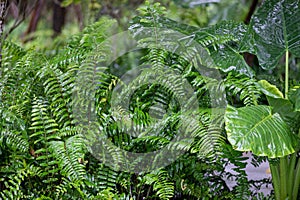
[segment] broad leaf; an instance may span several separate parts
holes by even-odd
[[[287,50],[299,58],[300,55],[300,19],[299,0],[266,0],[258,10],[256,14],[252,18],[250,24],[254,32],[254,38],[257,44],[255,45],[259,62],[263,69],[273,69],[277,64],[279,60],[284,54]]]
[[[287,99],[279,98],[275,98],[267,96],[267,99],[270,106],[272,106],[272,112],[280,114],[281,118],[285,121],[288,126],[294,133],[298,133],[300,126],[299,121],[300,117],[300,113],[294,111],[293,104]]]
[[[236,150],[243,151],[252,151],[255,155],[262,156],[267,156],[270,158],[282,157],[290,154],[296,152],[295,147],[297,144],[298,140],[297,136],[293,134],[287,125],[283,120],[278,113],[272,114],[272,109],[268,106],[252,106],[240,108],[235,108],[229,105],[226,111],[225,118],[226,129],[228,138],[229,141]]]
[[[299,129],[299,125],[298,121],[300,116],[300,112],[295,112],[294,104],[293,101],[297,102],[297,94],[296,89],[294,93],[293,94],[294,89],[293,91],[289,93],[289,97],[291,97],[291,99],[286,99],[284,98],[282,93],[281,92],[276,86],[271,84],[265,80],[262,80],[258,82],[262,92],[266,95],[269,104],[273,109],[273,113],[278,113],[287,124],[290,128],[292,130],[297,133]]]
[[[222,21],[216,25],[205,28],[200,30],[198,34],[202,32],[213,36],[217,38],[216,39],[213,44],[209,46],[209,52],[218,68],[225,72],[234,71],[244,74],[251,77],[254,75],[254,72],[249,66],[244,59],[243,54],[245,52],[254,53],[252,46],[252,41],[248,37],[247,28],[244,24],[231,21]]]
[[[261,80],[258,82],[261,89],[264,94],[271,97],[276,98],[284,98],[283,94],[282,93],[276,86],[269,83],[269,82],[265,80]]]

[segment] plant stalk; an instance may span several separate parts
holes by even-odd
[[[274,191],[275,191],[275,196],[276,200],[282,199],[291,198],[291,194],[289,193],[288,195],[288,191],[290,191],[290,187],[293,182],[290,178],[293,174],[294,170],[293,169],[294,167],[293,162],[297,162],[292,159],[289,163],[289,159],[286,155],[285,157],[280,158],[280,162],[279,166],[270,165],[272,175]],[[285,99],[288,99],[288,94],[289,86],[288,88],[289,78],[289,54],[288,50],[286,50],[285,61]]]
[[[4,37],[3,39],[4,25],[4,20],[7,7],[7,0],[0,0],[0,69],[2,65],[2,51],[3,41]],[[2,71],[2,69],[0,72],[0,76]]]
[[[288,178],[287,173],[288,165],[287,158],[288,160],[287,156],[280,158],[280,165],[279,169],[280,175],[280,191],[281,199],[286,199],[287,195],[287,181],[288,183],[287,178]]]
[[[289,82],[289,54],[288,50],[286,50],[285,61],[285,98],[288,99],[288,95],[289,85],[288,86]]]
[[[280,195],[281,197],[280,192],[281,192],[280,189],[280,180],[278,166],[270,163],[270,168],[272,177],[272,181],[275,194],[275,200],[280,200]]]
[[[290,157],[289,167],[288,176],[288,181],[287,186],[288,192],[287,192],[289,197],[292,197],[293,191],[293,186],[295,179],[296,179],[294,175],[295,175],[296,159],[297,161],[296,154],[297,153],[293,153]]]
[[[298,192],[300,183],[300,163],[298,159],[297,165],[295,171],[295,178],[293,184],[293,189],[292,198],[290,199],[296,200],[298,196]]]

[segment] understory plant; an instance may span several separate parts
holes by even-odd
[[[299,47],[299,1],[292,1],[282,0],[280,1],[265,1],[251,19],[249,25],[232,22],[222,22],[214,26],[200,29],[176,23],[162,17],[155,18],[155,23],[150,23],[146,20],[141,20],[141,26],[166,27],[191,36],[203,46],[209,53],[215,64],[214,68],[217,68],[224,72],[224,86],[227,92],[228,105],[225,114],[225,127],[228,139],[234,149],[241,151],[250,151],[256,155],[265,157],[269,159],[272,176],[272,180],[276,199],[297,199],[299,188],[299,171],[300,163],[297,156],[299,145],[299,66],[296,58],[300,56]],[[250,67],[242,55],[250,53],[258,62]],[[280,62],[282,57],[285,59],[282,73]],[[274,84],[283,89],[282,93]],[[280,86],[282,78],[284,82],[283,87]],[[288,60],[292,55],[294,62]],[[242,99],[242,104],[238,101]]]
[[[244,107],[237,108],[230,105],[226,108],[225,120],[228,139],[235,149],[242,151],[250,151],[259,156],[267,156],[269,160],[276,200],[291,199],[298,199],[300,180],[300,162],[298,157],[299,145],[300,123],[299,101],[300,97],[299,82],[299,65],[294,66],[290,59],[291,55],[296,58],[300,56],[300,48],[299,31],[300,23],[299,1],[265,1],[254,16],[253,16],[249,26],[248,33],[253,43],[253,53],[257,56],[260,66],[265,70],[272,70],[279,65],[278,62],[283,56],[285,62],[283,75],[284,83],[283,92],[277,86],[270,83],[266,80],[261,80],[257,82],[257,86],[266,98],[266,102]],[[296,74],[296,79],[290,79],[290,73],[297,73]],[[296,72],[291,68],[296,66]]]
[[[104,18],[99,21],[85,28],[82,33],[70,37],[64,46],[55,53],[46,54],[37,52],[33,49],[24,49],[9,41],[5,41],[3,48],[3,58],[1,72],[1,113],[0,152],[1,156],[0,169],[0,198],[5,199],[144,199],[196,199],[200,198],[209,199],[227,199],[250,196],[246,175],[242,170],[238,175],[224,171],[224,165],[230,164],[225,155],[232,155],[240,157],[241,153],[235,151],[227,144],[223,143],[222,129],[219,125],[213,126],[210,112],[207,108],[210,100],[204,96],[207,90],[203,76],[195,71],[185,57],[172,54],[161,49],[150,48],[137,52],[132,62],[137,64],[150,63],[157,68],[157,72],[161,72],[160,66],[167,65],[178,70],[177,77],[186,77],[199,97],[196,99],[203,108],[194,112],[195,119],[188,129],[195,139],[193,143],[171,142],[180,124],[178,115],[180,108],[177,101],[171,100],[175,93],[168,87],[174,87],[178,93],[182,94],[180,82],[175,85],[154,85],[150,87],[145,85],[138,89],[133,95],[130,106],[131,116],[140,127],[147,125],[153,118],[148,114],[151,106],[153,115],[165,117],[157,127],[158,135],[136,137],[125,132],[126,126],[120,126],[116,120],[123,110],[112,110],[110,104],[112,92],[120,80],[120,74],[115,73],[114,67],[129,61],[131,55],[125,55],[110,65],[102,67],[103,71],[94,70],[110,55],[104,42],[106,38],[114,33],[111,27],[115,27],[115,21]],[[164,168],[159,168],[150,172],[140,173],[124,172],[108,166],[100,159],[96,159],[87,145],[85,127],[78,127],[78,117],[73,108],[85,101],[74,95],[78,90],[76,81],[79,73],[84,73],[90,81],[97,76],[97,87],[95,109],[98,118],[97,122],[103,131],[104,135],[118,147],[133,152],[147,152],[154,151],[168,144],[172,152],[187,151],[179,159]],[[232,193],[224,182],[224,177],[236,178],[241,184]],[[125,160],[112,149],[108,149],[106,154],[111,155],[112,160],[119,164]],[[231,159],[238,166],[244,167],[243,158]],[[228,149],[214,157],[216,150],[223,147]],[[159,8],[158,4],[156,9],[148,11],[153,14]],[[140,78],[147,78],[147,72]],[[91,82],[83,82],[87,87]],[[167,110],[168,115],[160,115]],[[170,81],[175,79],[171,76]]]
[[[31,49],[26,49],[6,40],[3,47],[3,57],[0,81],[0,113],[1,117],[0,136],[0,197],[4,199],[245,199],[262,197],[256,191],[250,190],[251,185],[244,170],[246,164],[241,151],[252,151],[255,155],[268,157],[271,164],[274,190],[277,199],[297,199],[299,180],[299,170],[297,152],[299,125],[299,82],[295,79],[288,83],[288,70],[285,74],[285,90],[284,94],[267,80],[259,80],[267,73],[269,81],[274,80],[281,87],[274,74],[274,69],[282,55],[286,55],[286,70],[289,69],[289,52],[294,56],[299,56],[298,23],[300,18],[298,10],[299,2],[283,0],[278,2],[274,0],[263,3],[248,25],[232,21],[223,21],[215,25],[203,28],[195,27],[180,23],[164,17],[165,9],[158,4],[147,4],[139,9],[141,14],[133,19],[129,29],[139,46],[139,50],[125,54],[107,65],[102,65],[111,59],[111,48],[106,41],[112,35],[116,34],[115,21],[104,18],[84,29],[81,33],[71,36],[66,44],[53,53],[41,53]],[[107,139],[115,146],[128,152],[141,153],[156,151],[166,146],[171,153],[186,152],[167,166],[150,171],[139,173],[118,170],[120,166],[127,164],[124,155],[118,153],[112,148],[105,148],[105,153],[116,167],[106,166],[105,157],[97,157],[86,141],[90,138],[98,140]],[[122,75],[128,70],[141,65],[151,66],[151,70],[159,84],[141,84],[137,89],[122,81]],[[128,109],[111,106],[118,84],[122,85],[131,94]],[[75,109],[82,106],[95,114],[96,118],[95,123],[101,132],[100,136],[86,133],[92,121],[89,117],[82,119],[84,124],[78,127],[80,110]],[[191,101],[197,102],[197,109],[189,111],[193,119],[187,118],[182,113],[182,103],[187,104]],[[258,56],[259,65],[249,67],[243,56],[244,52]],[[181,102],[177,100],[185,96],[185,88],[181,80],[185,80],[196,98]],[[145,128],[150,124],[154,125],[150,130],[157,133],[136,135],[127,132]],[[186,130],[181,134],[191,136],[192,142],[173,139],[180,128]],[[80,95],[89,93],[95,87],[94,104],[88,104]],[[151,79],[149,71],[144,70],[132,83]],[[226,184],[225,179],[235,179],[238,183],[231,191]],[[214,87],[222,93],[217,101],[210,96]],[[226,172],[225,167],[231,163],[235,165],[235,173]],[[194,43],[200,46],[201,58],[210,58],[197,60],[199,51],[194,51]],[[77,78],[85,75],[84,87],[79,87]],[[209,75],[212,70],[218,70],[221,79]],[[165,76],[166,68],[175,71],[174,76]],[[139,158],[130,163],[133,168],[139,166]],[[204,65],[206,74],[202,74],[196,69]],[[181,125],[183,120],[190,120],[188,126]],[[221,102],[217,108],[212,107],[213,102]],[[289,70],[298,72],[299,65]],[[177,53],[161,48],[176,49]],[[116,99],[122,101],[123,96],[119,95]],[[262,159],[255,159],[257,166]],[[155,123],[156,117],[161,119],[159,123]],[[156,31],[163,28],[165,32]],[[225,129],[223,124],[225,114]],[[133,128],[131,122],[136,123]],[[232,105],[226,108],[227,103]],[[261,68],[268,71],[262,72]]]

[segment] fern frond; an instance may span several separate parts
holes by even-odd
[[[161,169],[155,172],[153,172],[144,176],[145,183],[153,186],[153,189],[159,197],[161,199],[169,199],[173,197],[174,193],[174,186],[173,182],[169,180],[169,176],[167,172],[167,171]]]
[[[1,146],[5,144],[8,148],[13,150],[15,151],[17,150],[24,153],[28,152],[29,148],[29,146],[28,139],[23,136],[21,132],[15,131],[7,131],[3,130],[5,131],[0,132],[0,136]]]
[[[35,132],[30,135],[30,138],[37,137],[43,137],[36,140],[35,139],[35,143],[37,143],[41,141],[45,143],[46,144],[49,139],[53,136],[55,136],[55,134],[58,130],[58,125],[54,119],[52,119],[49,113],[48,106],[48,102],[42,99],[35,98],[33,102],[32,109],[32,113],[31,115],[32,119],[32,123],[30,129],[34,131]]]
[[[88,195],[86,194],[82,188],[84,187],[83,184],[83,182],[79,180],[73,181],[69,180],[68,178],[62,177],[62,180],[60,184],[55,187],[55,198],[57,199],[64,198],[68,199],[73,198],[88,199]]]
[[[191,153],[197,153],[200,159],[201,158],[208,158],[212,157],[219,148],[222,143],[224,142],[224,138],[222,138],[221,132],[222,130],[219,124],[220,123],[213,123],[210,116],[206,113],[202,113],[202,116],[197,120],[189,118],[186,120],[188,120],[187,127],[186,126],[187,130],[191,136],[194,140],[192,144],[191,145],[191,150],[190,148]]]
[[[49,142],[51,151],[57,156],[58,164],[61,171],[64,176],[68,177],[71,181],[82,180],[84,179],[85,172],[84,167],[84,165],[79,162],[79,159],[83,159],[84,155],[84,148],[83,144],[82,139],[81,137],[75,135],[67,139],[65,142],[61,141],[53,141]]]
[[[27,192],[25,188],[24,189],[22,183],[24,183],[25,182],[27,178],[37,176],[39,176],[41,172],[39,168],[32,165],[29,165],[24,168],[20,169],[11,176],[10,176],[8,180],[4,182],[5,188],[7,188],[2,191],[0,191],[0,197],[3,199],[8,199],[15,200],[24,199],[24,197]]]
[[[4,59],[2,61],[5,67],[6,66],[9,64],[13,64],[16,61],[23,57],[26,53],[26,51],[24,49],[12,42],[5,40],[2,49],[3,47],[3,57]]]
[[[224,82],[226,89],[234,95],[238,96],[241,101],[243,101],[244,105],[248,106],[253,105],[257,105],[261,94],[260,90],[257,85],[255,79],[247,77],[243,75],[240,75],[229,73]],[[233,95],[228,95],[231,96]]]
[[[56,121],[59,123],[60,127],[72,126],[73,119],[71,115],[72,115],[72,111],[70,105],[75,79],[74,72],[75,69],[72,68],[68,71],[64,73],[58,69],[52,69],[47,66],[44,68],[42,68],[38,74],[42,80],[45,79],[43,84],[45,88],[45,94],[49,97],[50,107],[52,112],[55,117]]]

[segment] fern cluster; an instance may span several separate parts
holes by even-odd
[[[113,73],[112,66],[119,64],[120,60],[107,64],[112,58],[110,45],[104,41],[113,33],[115,21],[103,19],[84,29],[82,33],[72,36],[68,41],[66,46],[53,55],[47,55],[22,48],[8,41],[4,43],[0,85],[0,113],[1,117],[0,140],[0,198],[5,199],[195,199],[220,199],[245,198],[245,193],[250,187],[246,181],[246,173],[242,170],[238,171],[238,175],[227,174],[223,168],[231,162],[240,165],[240,169],[244,169],[241,156],[227,145],[222,124],[222,113],[225,107],[221,102],[217,114],[213,109],[212,89],[217,88],[225,93],[220,100],[226,102],[225,94],[231,97],[226,99],[247,105],[258,104],[260,93],[253,78],[253,71],[247,66],[239,55],[247,47],[239,46],[238,41],[245,39],[246,28],[243,24],[228,22],[203,29],[183,25],[163,17],[164,9],[157,4],[149,5],[141,10],[141,15],[133,20],[130,30],[142,49],[137,55],[138,63],[152,67],[142,71],[139,76],[127,85],[123,82],[120,74]],[[141,157],[134,157],[128,162],[126,153],[120,153],[116,148],[135,153],[145,153],[167,149],[170,154],[182,156],[165,166],[155,168],[162,162],[168,162],[165,152],[155,155],[151,166],[142,173],[140,168],[145,160]],[[223,180],[225,176],[234,176],[241,183],[232,193]],[[153,40],[152,34],[146,35],[150,27],[174,30],[161,33]],[[224,82],[210,75],[213,69],[223,69]],[[123,89],[119,96],[113,96],[118,83],[122,85]],[[214,59],[199,59],[198,51]],[[129,100],[129,107],[122,107],[122,102]],[[196,49],[190,41],[195,41],[201,48]],[[233,76],[233,72],[244,72],[242,76]],[[202,65],[206,66],[204,71],[198,71]],[[128,167],[126,171],[118,171],[124,166]],[[236,65],[237,69],[230,68],[230,64]],[[181,39],[182,33],[188,37]],[[112,165],[106,166],[108,160]]]

